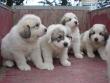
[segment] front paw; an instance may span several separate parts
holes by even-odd
[[[36,65],[35,63],[36,68],[42,69],[46,69],[47,68],[45,64],[38,64]]]
[[[80,54],[75,54],[75,57],[81,59],[83,58],[83,55],[79,53]]]
[[[95,58],[95,55],[93,53],[89,53],[87,54],[89,58]]]
[[[31,69],[31,67],[27,64],[23,65],[18,65],[18,68],[22,71],[30,71]]]
[[[54,69],[54,65],[53,64],[45,63],[44,64],[43,69],[52,70]]]
[[[71,62],[67,61],[69,60],[63,60],[65,61],[61,61],[61,64],[64,66],[71,66]]]
[[[102,55],[100,54],[101,59],[105,61],[107,60],[107,56],[106,55]]]
[[[5,60],[7,61],[3,61],[3,66],[9,67],[13,67],[14,66],[14,62],[10,60]]]

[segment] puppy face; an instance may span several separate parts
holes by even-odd
[[[37,38],[45,34],[46,32],[46,28],[41,22],[41,21],[40,17],[30,14],[23,16],[20,21],[19,21],[17,25],[20,26],[19,31],[21,37],[25,39],[33,38]]]
[[[71,36],[65,34],[65,32],[57,28],[58,29],[53,30],[53,31],[51,35],[51,43],[56,46],[60,48],[66,48],[70,46],[71,38]]]
[[[79,25],[78,19],[76,15],[73,13],[66,13],[61,20],[61,24],[69,26],[69,27],[73,28]]]
[[[107,41],[108,37],[108,33],[105,25],[101,24],[97,24],[93,25],[93,26],[90,31],[89,34],[89,38],[90,38],[92,42],[97,43],[103,43]]]

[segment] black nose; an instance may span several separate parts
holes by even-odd
[[[98,40],[98,38],[93,39],[97,42]]]
[[[77,26],[78,22],[77,21],[74,22]]]
[[[44,29],[44,32],[47,32],[47,29]]]
[[[67,47],[68,45],[68,43],[66,42],[64,42],[64,47]]]

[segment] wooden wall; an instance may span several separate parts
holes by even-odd
[[[86,30],[89,26],[89,19],[88,21],[89,17],[88,18],[89,14],[88,16],[88,10],[81,9],[77,10],[79,9],[74,9],[72,6],[71,8],[65,7],[66,8],[58,7],[50,7],[52,8],[48,7],[38,7],[38,8],[34,6],[35,7],[31,6],[32,7],[26,6],[28,7],[18,7],[14,8],[15,13],[14,16],[15,19],[14,20],[15,23],[25,14],[29,13],[37,15],[41,17],[43,24],[47,26],[54,23],[59,23],[61,19],[64,14],[64,13],[68,12],[72,12],[76,14],[78,16],[80,25],[79,25],[81,32]]]
[[[13,14],[14,12],[10,9],[2,5],[0,5],[0,42],[1,44],[1,40],[7,33],[7,31],[8,33],[13,24]],[[1,62],[1,56],[0,58],[0,64]]]
[[[89,15],[90,15],[90,26],[91,26],[96,23],[101,23],[106,25],[109,32],[110,32],[110,7],[106,8],[100,9],[92,11],[91,11]]]

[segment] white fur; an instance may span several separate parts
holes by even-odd
[[[65,41],[66,42],[68,43],[68,46],[70,46],[71,39],[67,38],[66,35],[69,33],[68,30],[65,28],[66,27],[60,24],[52,24],[54,25],[50,25],[47,30],[47,33],[43,36],[40,38],[39,39],[37,43],[39,44],[36,46],[39,46],[41,50],[44,60],[44,69],[51,70],[55,69],[54,68],[53,61],[53,57],[56,56],[60,58],[60,61],[63,66],[70,66],[71,64],[68,60],[68,47],[65,48],[63,45]],[[64,32],[65,35],[65,39],[60,42],[53,41],[52,43],[51,37],[52,35],[55,31],[55,30],[59,30],[63,32]],[[41,55],[40,56],[41,58]]]
[[[87,52],[88,57],[93,58],[95,57],[95,54],[92,52],[95,50],[97,50],[99,53],[102,59],[105,60],[105,45],[106,43],[104,39],[104,36],[100,35],[100,33],[106,34],[107,32],[105,25],[101,24],[94,24],[91,29],[88,30],[81,34],[81,50],[85,49]],[[89,37],[90,33],[95,33],[90,36],[92,37]],[[98,39],[98,42],[95,42],[95,38]]]
[[[106,49],[105,47],[106,55],[107,67],[107,72],[109,80],[109,83],[110,83],[110,35],[109,38],[107,42]]]
[[[75,14],[70,12],[71,13],[65,13],[62,19],[61,18],[61,23],[66,26],[66,27],[71,29],[72,39],[72,48],[74,52],[75,57],[78,58],[83,58],[83,57],[80,52],[80,34],[78,25],[79,25],[78,19],[76,15]],[[68,19],[72,19],[68,21],[67,22]],[[65,22],[65,24],[62,23]],[[74,23],[77,22],[77,24]]]
[[[13,26],[9,33],[2,39],[1,48],[1,52],[3,59],[3,65],[5,66],[12,67],[14,65],[14,61],[16,63],[17,67],[21,70],[28,71],[26,70],[31,70],[31,67],[27,64],[26,60],[27,62],[26,58],[28,57],[32,58],[31,54],[36,47],[37,46],[37,42],[38,38],[45,34],[45,31],[43,31],[47,28],[41,23],[41,19],[37,16],[30,14],[26,14],[28,15],[23,16],[15,26]],[[26,30],[27,26],[32,27],[30,28],[31,34],[30,38],[22,38],[20,34],[25,28]],[[38,24],[39,22],[39,26],[35,26],[37,22]]]

